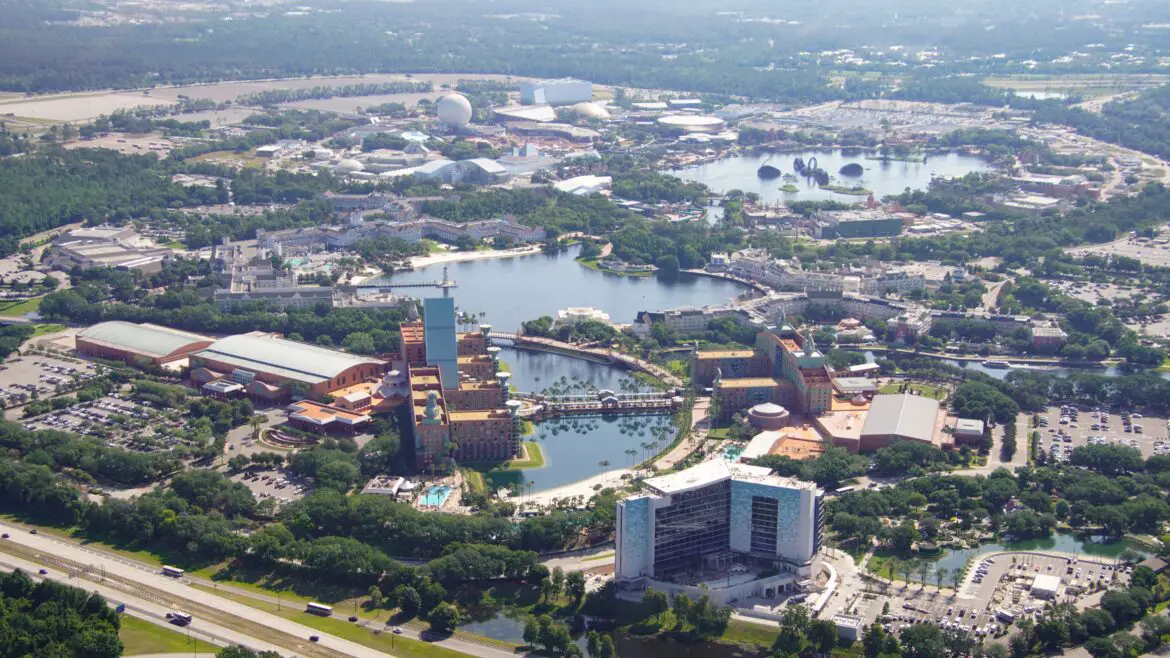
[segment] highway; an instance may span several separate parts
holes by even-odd
[[[50,577],[92,591],[104,573],[107,584],[103,593],[112,603],[127,603],[127,611],[149,621],[166,625],[165,612],[179,609],[193,615],[192,634],[215,644],[241,644],[257,650],[274,650],[284,655],[313,656],[393,657],[387,653],[357,644],[189,585],[198,584],[270,604],[278,604],[278,598],[198,578],[173,579],[162,575],[157,567],[46,534],[31,535],[28,527],[0,523],[0,532],[9,533],[9,539],[0,539],[0,567],[21,568],[34,575],[43,565],[38,562],[53,563],[55,559],[74,564],[75,569],[60,567],[50,570]],[[422,641],[469,655],[491,658],[508,658],[516,655],[511,651],[457,637],[423,640],[420,629],[403,626],[400,637]],[[36,563],[11,556],[11,552],[30,549],[45,556]],[[83,581],[77,577],[77,566],[91,570],[90,578]],[[213,618],[224,613],[230,614],[230,621],[218,625]],[[376,623],[362,619],[358,624],[373,630]],[[267,642],[255,635],[283,636]],[[347,621],[347,615],[335,612],[332,616],[341,621]],[[241,625],[254,627],[254,635],[243,631]],[[309,635],[319,636],[319,643],[308,643]],[[387,630],[380,623],[377,630]]]
[[[39,555],[51,565],[49,577],[87,590],[100,592],[114,603],[125,603],[139,616],[155,615],[157,619],[165,619],[166,612],[178,609],[193,615],[192,631],[201,633],[205,637],[221,638],[218,643],[242,644],[260,650],[273,650],[285,655],[316,657],[350,656],[354,658],[385,658],[388,654],[354,643],[222,597],[193,588],[179,580],[163,576],[154,566],[134,564],[130,561],[77,545],[62,539],[31,533],[26,529],[7,524],[0,524],[0,531],[9,533],[9,538],[0,540],[0,563],[28,570],[33,575],[43,566],[25,558]],[[319,641],[315,643],[309,641],[309,636],[319,636]]]
[[[276,650],[280,648],[202,620],[196,620],[186,627],[179,627],[170,624],[164,615],[171,610],[165,606],[133,596],[122,590],[90,582],[78,582],[70,574],[58,569],[46,569],[46,574],[37,573],[44,567],[13,556],[1,555],[0,560],[0,569],[7,571],[22,570],[35,581],[50,580],[100,594],[112,604],[125,604],[125,614],[180,633],[187,633],[190,637],[221,646],[232,645],[242,645],[257,651]]]

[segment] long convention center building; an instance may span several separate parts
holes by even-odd
[[[121,321],[107,321],[90,326],[79,332],[75,338],[76,348],[80,354],[91,357],[125,362],[130,364],[164,366],[181,362],[192,354],[210,346],[216,340],[205,336],[152,324],[137,324]]]
[[[290,424],[313,432],[359,433],[369,426],[374,414],[396,412],[404,406],[409,420],[404,432],[412,443],[419,469],[443,460],[486,462],[508,461],[520,453],[519,401],[509,400],[508,373],[500,372],[499,348],[491,345],[489,324],[473,332],[458,332],[453,298],[424,299],[425,321],[411,301],[407,321],[401,325],[402,351],[378,356],[363,356],[288,339],[274,333],[254,332],[215,339],[155,325],[110,322],[94,325],[77,336],[78,352],[88,356],[160,365],[181,361],[190,367],[190,382],[205,395],[222,400],[243,395],[263,404],[286,404]]]
[[[812,483],[776,476],[767,468],[714,459],[680,472],[646,479],[646,492],[620,501],[617,505],[616,575],[621,587],[628,590],[649,588],[694,596],[706,593],[722,604],[754,597],[769,599],[794,589],[800,582],[817,575],[823,532],[823,493]]]

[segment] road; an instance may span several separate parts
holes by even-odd
[[[4,523],[0,529],[9,533],[10,538],[2,541],[14,546],[33,550],[50,560],[54,557],[90,567],[94,578],[132,583],[138,590],[134,607],[161,617],[174,608],[159,602],[144,601],[161,592],[172,598],[184,601],[188,611],[198,618],[191,627],[207,633],[231,632],[232,641],[267,650],[275,650],[285,655],[293,654],[305,656],[350,656],[354,658],[384,658],[387,654],[236,602],[194,588],[178,580],[161,575],[156,567],[141,564],[46,535],[32,535],[25,529]],[[230,631],[200,619],[202,610],[216,610],[239,621],[236,629],[258,626],[271,631],[278,644],[272,644],[250,636],[251,631]],[[116,602],[135,598],[135,593],[110,590],[109,600]],[[66,582],[70,579],[62,570],[55,569],[57,576]],[[86,589],[95,589],[95,584],[88,579],[82,586]],[[16,558],[0,554],[0,559],[15,562]],[[319,636],[318,643],[310,643],[309,636]],[[33,565],[34,574],[39,566]]]
[[[196,584],[271,604],[279,604],[279,598],[203,579],[186,576],[181,582],[161,575],[155,566],[77,544],[68,540],[43,534],[31,535],[26,528],[3,524],[0,530],[9,533],[10,538],[2,541],[28,546],[44,553],[87,565],[93,565],[96,570],[150,587],[164,590],[169,594],[216,608],[300,639],[315,635],[321,638],[316,646],[331,649],[330,655],[345,655],[357,658],[389,656],[389,654],[323,633],[317,630],[190,586]],[[287,655],[291,651],[298,655],[306,655],[306,645],[296,644],[292,647],[276,648],[262,641],[197,618],[191,626],[193,631],[201,631],[208,635],[205,639],[220,644],[241,644],[252,647],[269,647]],[[422,638],[423,632],[415,628],[401,626],[401,636],[438,645],[465,654],[490,658],[515,658],[513,652],[455,637],[436,640]],[[175,609],[155,602],[145,606],[134,605],[148,611],[148,621],[165,624],[165,612]],[[114,589],[110,601],[130,603],[127,592]],[[372,630],[390,630],[379,624],[363,619],[359,624]],[[15,565],[35,573],[42,565],[25,562],[25,566]],[[0,552],[0,564],[19,559]],[[332,617],[347,622],[348,615],[335,612]],[[93,582],[86,581],[82,587],[92,589]]]
[[[988,287],[988,291],[982,295],[982,303],[985,310],[989,312],[993,312],[1001,289],[1007,282],[1006,278],[1005,280],[991,283]]]
[[[13,556],[0,555],[0,568],[6,571],[19,569],[27,573],[35,580],[51,580],[100,594],[113,605],[124,604],[126,614],[176,632],[188,632],[191,637],[221,646],[242,645],[257,651],[279,651],[281,648],[201,619],[196,619],[188,627],[180,628],[169,624],[165,616],[171,609],[164,605],[142,598],[136,597],[123,590],[91,582],[80,582],[69,574],[59,569],[46,569],[46,574],[38,574],[42,566]]]
[[[673,468],[700,447],[706,440],[710,424],[707,416],[711,401],[711,397],[696,397],[692,412],[692,422],[688,438],[682,441],[669,452],[658,459],[654,465],[658,472],[665,472]]]

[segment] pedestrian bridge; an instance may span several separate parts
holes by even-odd
[[[519,412],[521,416],[530,419],[539,419],[567,415],[589,415],[658,412],[671,412],[683,404],[685,399],[670,392],[636,393],[616,393],[612,391],[603,390],[592,394],[570,395],[538,395],[521,393],[513,394],[513,399],[521,399],[529,404]]]

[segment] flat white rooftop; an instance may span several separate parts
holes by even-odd
[[[661,495],[671,495],[707,486],[726,480],[750,481],[780,487],[802,490],[816,490],[814,483],[774,475],[769,468],[729,462],[719,457],[699,464],[683,471],[647,479],[643,482],[651,489]]]

